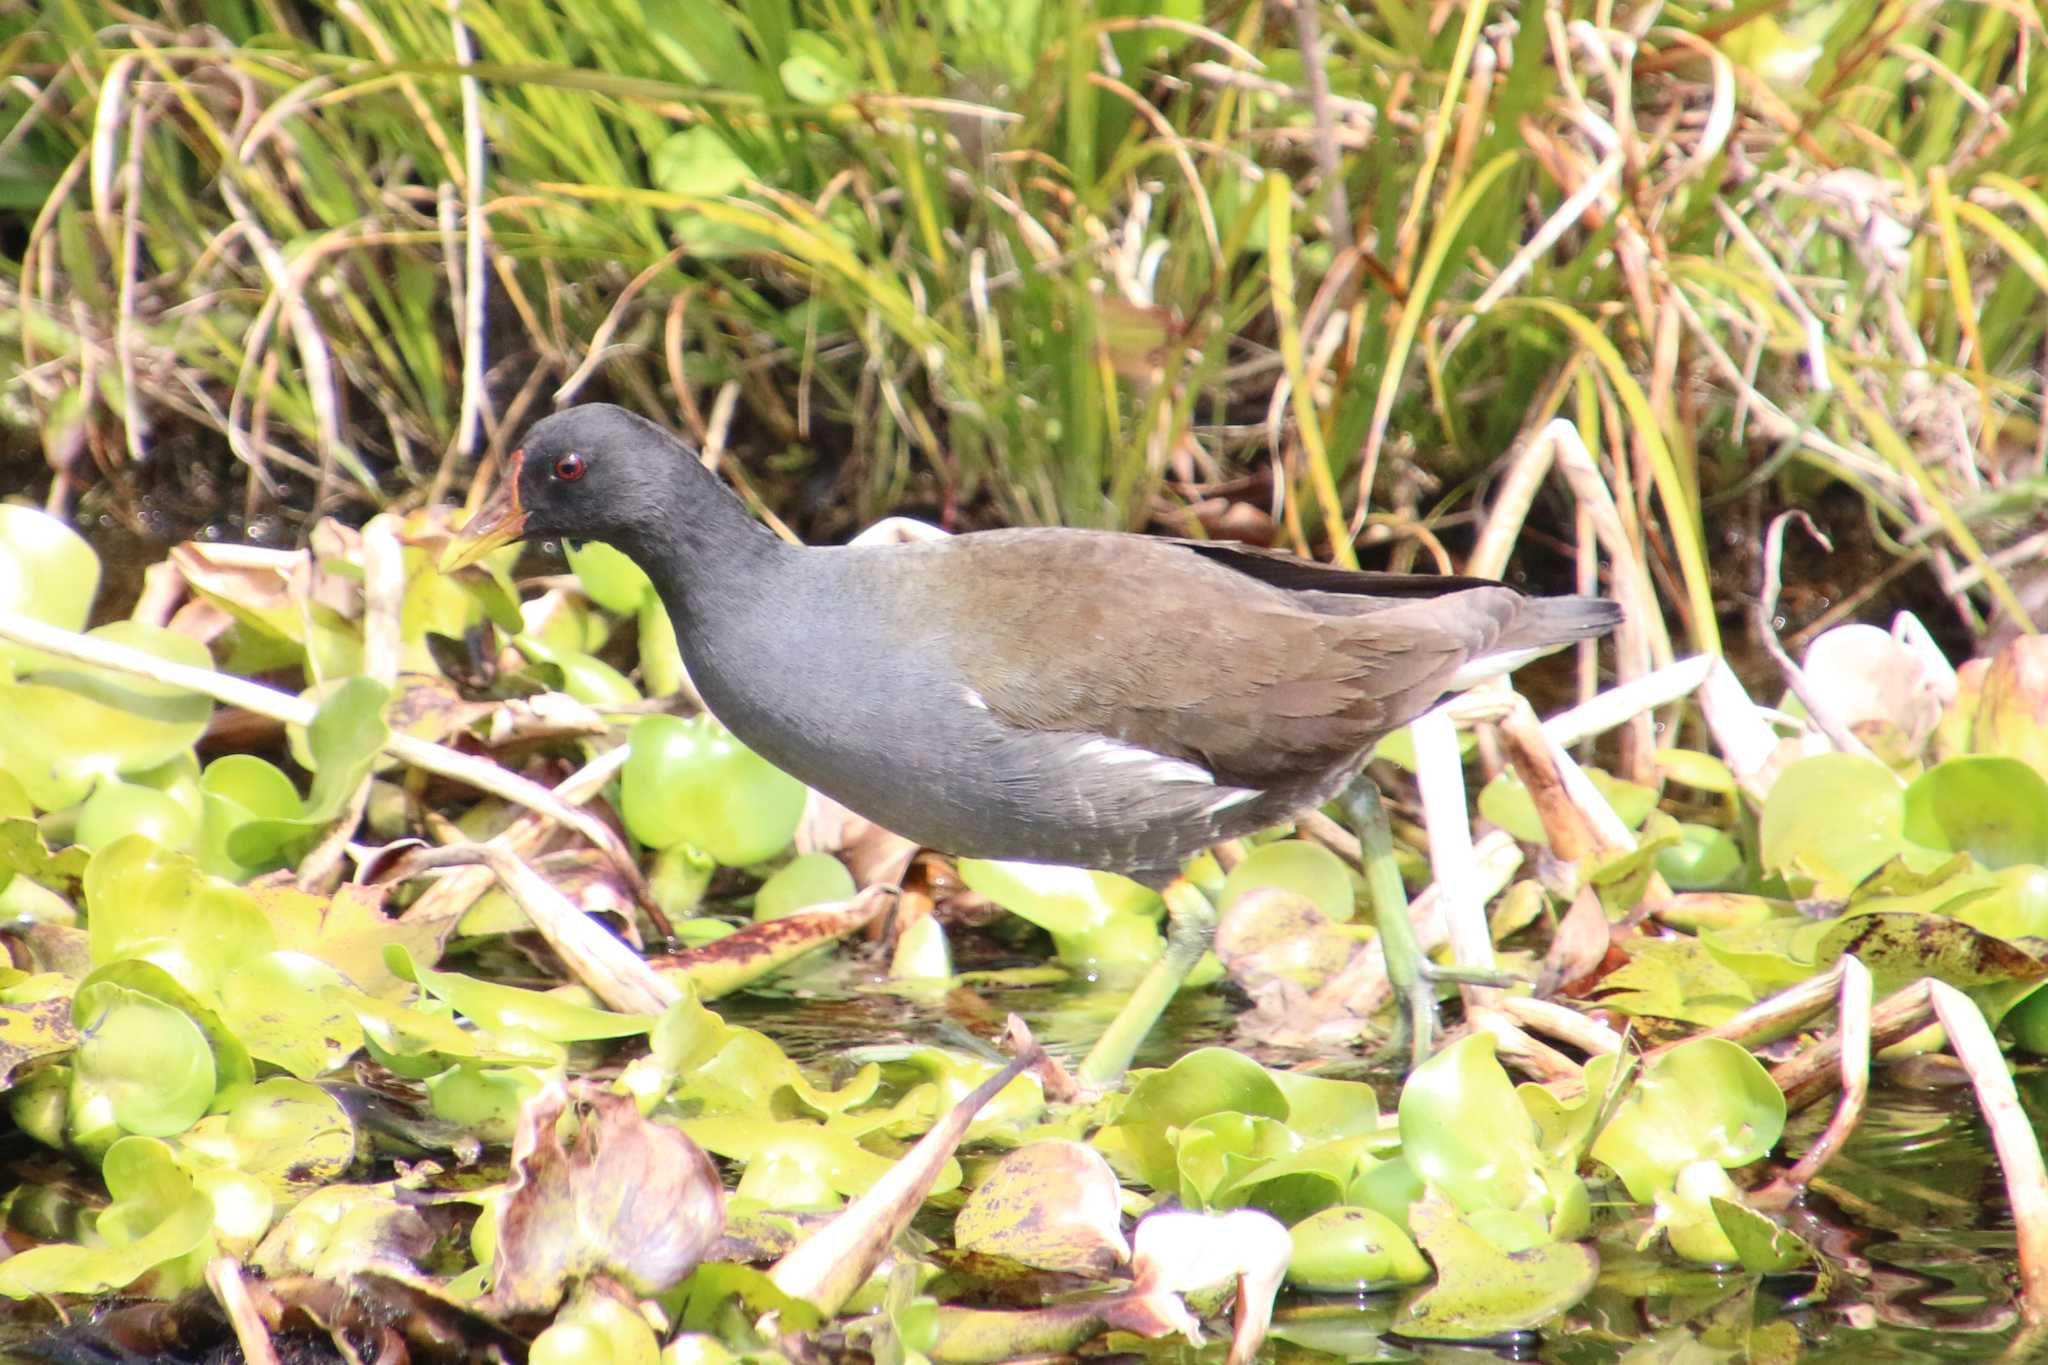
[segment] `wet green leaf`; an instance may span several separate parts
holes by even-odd
[[[1795,1234],[1763,1215],[1738,1202],[1714,1196],[1711,1202],[1722,1232],[1728,1239],[1744,1269],[1757,1274],[1784,1274],[1815,1260],[1814,1250]]]
[[[799,856],[778,870],[762,885],[755,898],[754,917],[757,921],[775,920],[812,907],[849,900],[858,892],[853,876],[839,859],[828,853],[811,853]]]
[[[1451,1208],[1433,1201],[1422,1201],[1414,1211],[1415,1240],[1436,1268],[1436,1284],[1407,1302],[1396,1319],[1395,1329],[1411,1337],[1468,1341],[1538,1327],[1574,1305],[1590,1291],[1598,1274],[1599,1258],[1590,1246],[1556,1242],[1505,1255],[1491,1241],[1465,1224]]]
[[[0,759],[42,809],[60,809],[84,800],[95,781],[158,767],[188,750],[205,730],[214,706],[210,698],[126,674],[61,661],[24,675],[21,682],[0,682],[0,712],[23,720],[0,734]],[[114,622],[89,632],[90,638],[130,647],[182,666],[211,669],[207,648],[183,634],[133,622]]]
[[[1680,843],[1661,849],[1656,858],[1657,869],[1674,889],[1682,891],[1711,890],[1731,885],[1743,871],[1742,854],[1735,842],[1725,831],[1709,826],[1682,822],[1679,826]]]
[[[706,716],[688,720],[658,714],[636,721],[630,736],[631,752],[621,776],[622,813],[631,834],[642,843],[661,850],[686,841],[729,867],[761,862],[789,846],[807,798],[804,786],[752,752]]]
[[[403,945],[392,945],[386,949],[386,963],[397,977],[418,983],[427,993],[493,1033],[523,1032],[558,1043],[627,1037],[646,1032],[654,1021],[651,1016],[622,1014],[568,1000],[547,993],[505,986],[460,973],[437,972],[420,966]]]
[[[1283,840],[1257,846],[1228,875],[1216,903],[1219,912],[1226,913],[1245,893],[1259,888],[1284,890],[1307,899],[1332,921],[1343,922],[1352,918],[1355,907],[1353,876],[1336,855],[1324,847],[1301,840]]]
[[[1287,1274],[1291,1283],[1311,1292],[1352,1293],[1422,1282],[1430,1277],[1430,1266],[1400,1226],[1372,1209],[1346,1206],[1326,1208],[1290,1228],[1294,1251]]]
[[[1843,896],[1898,852],[1903,838],[1904,807],[1901,783],[1891,771],[1873,759],[1844,754],[1824,754],[1804,758],[1788,766],[1772,788],[1761,818],[1760,855],[1764,868],[1810,879],[1818,896]]]
[[[1004,1156],[981,1178],[955,1220],[954,1244],[961,1249],[1006,1257],[1041,1269],[1100,1277],[1118,1268],[1128,1259],[1129,1249],[1121,1228],[1121,1188],[1107,1163],[1093,1149],[1072,1141],[1034,1142]]]
[[[215,1059],[204,1030],[189,1015],[158,999],[113,983],[87,981],[74,1001],[73,1024],[81,1037],[75,1060],[74,1112],[88,1105],[105,1104],[108,1118],[126,1132],[146,1136],[168,1136],[183,1132],[202,1117],[213,1100],[216,1084]]]
[[[1672,1188],[1680,1171],[1696,1162],[1711,1161],[1723,1167],[1742,1166],[1767,1154],[1782,1135],[1786,1112],[1785,1097],[1763,1067],[1741,1046],[1716,1038],[1697,1038],[1681,1044],[1649,1063],[1592,1145],[1591,1154],[1619,1174],[1635,1199],[1647,1203]]]
[[[383,714],[391,693],[374,679],[358,676],[343,682],[322,701],[305,735],[314,775],[305,803],[290,817],[257,816],[230,829],[225,838],[225,852],[239,866],[262,869],[285,863],[321,836],[343,810],[375,762],[390,733]],[[253,775],[237,774],[246,782]]]
[[[1499,1061],[1492,1035],[1477,1031],[1443,1049],[1410,1074],[1399,1100],[1399,1121],[1404,1158],[1420,1178],[1443,1193],[1462,1211],[1537,1209],[1548,1205],[1548,1192],[1538,1169],[1542,1161],[1534,1126]]]
[[[2048,863],[2048,782],[2030,766],[2016,759],[1994,756],[1972,756],[1949,759],[1926,772],[1905,789],[1903,834],[1914,843],[1945,853],[1966,852],[1990,869]]]
[[[1162,947],[1156,924],[1164,906],[1157,894],[1128,879],[1108,873],[1033,863],[961,859],[956,868],[966,886],[1053,935],[1061,960],[1078,965],[1139,966],[1156,959]]]
[[[69,631],[84,631],[100,578],[99,560],[89,544],[63,521],[35,508],[0,502],[0,612],[18,613],[37,621]],[[0,643],[0,661],[19,675],[59,664],[51,657],[11,643]]]
[[[162,1146],[148,1138],[125,1138],[109,1150],[103,1171],[116,1205],[108,1211],[124,1239],[97,1247],[57,1244],[26,1249],[0,1262],[0,1294],[12,1298],[61,1294],[99,1294],[126,1287],[152,1269],[200,1250],[206,1244],[214,1219],[213,1201],[188,1183],[184,1195],[174,1200],[164,1200],[159,1185],[164,1163],[153,1160],[136,1161],[132,1144],[148,1144],[152,1150]],[[136,1200],[140,1183],[157,1205],[158,1216],[152,1220],[116,1212],[124,1200]]]
[[[203,873],[189,856],[160,848],[142,837],[130,836],[96,851],[85,873],[84,888],[90,919],[92,961],[97,966],[133,957],[155,962],[189,990],[210,998],[231,971],[275,947],[271,929],[247,891]]]
[[[1844,954],[1854,955],[1870,969],[1880,990],[1887,990],[1928,975],[1963,988],[2036,979],[2048,973],[2048,964],[2021,948],[1981,932],[1957,920],[1938,915],[1894,912],[1845,916],[1830,926],[1815,948],[1816,961],[1825,967]]]

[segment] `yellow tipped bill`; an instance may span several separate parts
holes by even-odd
[[[514,451],[498,489],[477,511],[448,545],[441,558],[439,567],[444,574],[475,563],[499,548],[524,537],[526,516],[519,499],[519,483],[524,451]]]

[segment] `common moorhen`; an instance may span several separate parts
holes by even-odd
[[[999,529],[913,544],[795,547],[765,529],[682,442],[657,425],[615,406],[590,403],[535,423],[493,498],[474,516],[445,561],[452,568],[526,535],[608,542],[646,570],[665,603],[694,686],[717,720],[778,767],[889,829],[946,853],[1107,869],[1164,888],[1187,858],[1219,842],[1265,829],[1336,796],[1360,770],[1377,742],[1452,690],[1614,627],[1621,615],[1614,603],[1587,597],[1532,598],[1487,579],[1345,571],[1248,546],[1073,529]]]

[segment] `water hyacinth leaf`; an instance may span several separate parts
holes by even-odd
[[[62,809],[83,800],[96,780],[157,768],[189,749],[205,729],[214,707],[211,698],[132,675],[60,661],[24,676],[24,681],[0,683],[0,712],[24,719],[0,736],[0,757],[39,807]],[[131,648],[188,668],[210,669],[213,663],[204,645],[177,632],[125,620],[95,628],[87,638]]]
[[[1474,1340],[1539,1327],[1580,1301],[1594,1287],[1600,1261],[1593,1248],[1573,1243],[1550,1243],[1511,1254],[1502,1253],[1485,1237],[1464,1224],[1453,1209],[1427,1199],[1417,1204],[1412,1216],[1416,1241],[1436,1268],[1436,1284],[1404,1304],[1394,1328],[1409,1337],[1451,1340]]]
[[[1903,912],[1848,915],[1828,926],[1814,949],[1817,962],[1825,967],[1847,953],[1856,956],[1870,969],[1879,989],[1887,990],[1927,975],[1965,989],[2048,976],[2048,964],[2019,947],[1944,916]]]
[[[1914,843],[1943,853],[1966,852],[1991,869],[2048,863],[2048,780],[2018,759],[1989,755],[1952,758],[1923,773],[1905,791],[1903,834]]]
[[[1279,889],[1306,898],[1332,921],[1343,922],[1352,918],[1355,906],[1352,875],[1333,851],[1301,840],[1283,840],[1254,847],[1228,875],[1216,902],[1219,913],[1227,913],[1240,897],[1255,889]]]
[[[1710,1201],[1721,1230],[1733,1248],[1743,1269],[1754,1274],[1784,1274],[1817,1260],[1813,1248],[1797,1235],[1764,1215],[1738,1202],[1716,1196]]]
[[[343,1175],[356,1158],[357,1139],[354,1124],[338,1099],[317,1085],[286,1077],[270,1077],[242,1090],[223,1113],[210,1115],[173,1141],[175,1151],[233,1169],[255,1180],[278,1199],[294,1200]]]
[[[1527,1209],[1547,1202],[1547,1189],[1537,1169],[1542,1160],[1533,1124],[1496,1056],[1492,1035],[1475,1032],[1439,1052],[1412,1073],[1403,1088],[1398,1111],[1403,1157],[1419,1177],[1464,1211]]]
[[[819,1188],[836,1199],[863,1194],[892,1169],[893,1162],[863,1148],[856,1138],[814,1123],[794,1121],[777,1122],[738,1117],[709,1117],[682,1120],[681,1129],[704,1149],[744,1166],[738,1196],[760,1199],[770,1207],[819,1207],[818,1203],[785,1203],[771,1195],[771,1177],[801,1175],[802,1189]],[[949,1160],[933,1188],[937,1194],[957,1188],[961,1179],[958,1163]]]
[[[201,779],[203,810],[199,854],[203,868],[211,874],[243,881],[266,869],[262,866],[240,863],[229,851],[229,837],[236,829],[259,820],[287,820],[297,816],[303,805],[296,787],[285,773],[266,760],[251,754],[226,754],[208,764]]]
[[[1660,1192],[1655,1204],[1655,1224],[1664,1234],[1674,1252],[1683,1259],[1702,1265],[1725,1265],[1737,1261],[1738,1252],[1717,1214],[1716,1204],[1739,1202],[1740,1193],[1725,1169],[1715,1161],[1704,1159],[1691,1163],[1678,1171],[1670,1187]]]
[[[1666,780],[1719,795],[1730,795],[1738,790],[1734,775],[1725,762],[1714,755],[1691,749],[1658,749],[1654,756],[1655,765]]]
[[[776,920],[754,924],[699,946],[659,959],[656,964],[673,978],[685,979],[702,999],[716,999],[764,978],[811,951],[829,945],[873,923],[888,907],[889,897],[877,887],[851,901],[831,906],[795,911]]]
[[[773,921],[809,908],[852,899],[857,891],[852,874],[836,856],[821,852],[800,855],[778,870],[762,885],[755,898],[754,917],[756,921]]]
[[[661,1365],[662,1349],[649,1322],[633,1306],[594,1286],[580,1285],[570,1300],[534,1340],[527,1353],[528,1365]]]
[[[71,1021],[71,1001],[60,996],[24,1003],[0,1003],[0,1088],[11,1086],[20,1068],[33,1061],[71,1051],[78,1044],[79,1036]]]
[[[1621,1064],[1613,1054],[1600,1054],[1589,1059],[1582,1069],[1583,1090],[1574,1101],[1560,1100],[1549,1088],[1530,1081],[1517,1086],[1518,1095],[1537,1127],[1539,1150],[1568,1169],[1577,1168],[1609,1107],[1634,1073],[1637,1062],[1632,1058]]]
[[[127,1133],[149,1136],[169,1136],[185,1131],[203,1116],[214,1098],[217,1076],[213,1052],[205,1032],[190,1016],[161,1000],[110,982],[87,982],[74,1001],[73,1023],[81,1038],[74,1062],[74,1110],[82,1109],[81,1099],[103,1101],[110,1119]]]
[[[376,1185],[329,1184],[314,1190],[285,1213],[249,1257],[250,1266],[271,1279],[298,1273],[333,1279],[375,1266],[410,1272],[432,1251],[436,1237],[419,1210],[392,1197],[394,1187],[387,1183]]]
[[[1232,1112],[1284,1120],[1289,1112],[1286,1094],[1268,1070],[1242,1054],[1226,1048],[1210,1047],[1194,1050],[1167,1068],[1143,1073],[1134,1084],[1123,1111],[1150,1123],[1180,1126],[1212,1113]]]
[[[1203,1116],[1167,1136],[1174,1148],[1180,1201],[1191,1208],[1204,1209],[1233,1207],[1244,1202],[1235,1196],[1241,1179],[1265,1166],[1272,1159],[1293,1154],[1300,1145],[1284,1122],[1225,1111]]]
[[[20,1251],[0,1263],[0,1294],[10,1298],[63,1294],[101,1294],[126,1287],[151,1270],[199,1251],[208,1243],[214,1219],[214,1203],[187,1180],[188,1193],[165,1207],[159,1198],[160,1217],[145,1227],[141,1218],[115,1216],[129,1240],[95,1247],[56,1243]],[[159,1168],[154,1161],[139,1162],[126,1155],[125,1144],[148,1142],[145,1138],[128,1138],[110,1148],[103,1172],[117,1205],[133,1193],[128,1186],[132,1168],[144,1167],[140,1174],[154,1186]]]
[[[1782,1134],[1787,1110],[1784,1095],[1761,1064],[1742,1047],[1719,1038],[1697,1038],[1681,1044],[1649,1063],[1593,1143],[1591,1155],[1618,1173],[1637,1202],[1650,1202],[1672,1188],[1680,1171],[1701,1160],[1727,1168],[1744,1165],[1770,1152]]]
[[[1156,959],[1161,946],[1156,924],[1164,906],[1157,894],[1133,881],[1110,873],[1041,864],[960,858],[956,867],[963,882],[973,890],[1052,935],[1061,960],[1078,965],[1136,967]]]
[[[1788,766],[1771,789],[1761,818],[1760,855],[1765,869],[1811,880],[1818,896],[1846,896],[1858,883],[1898,853],[1903,839],[1904,807],[1901,782],[1877,760],[1848,754],[1824,754],[1804,758]]]
[[[1211,1114],[1228,1113],[1284,1120],[1288,1111],[1285,1095],[1263,1066],[1230,1049],[1210,1047],[1191,1052],[1166,1069],[1137,1073],[1116,1124],[1098,1132],[1092,1141],[1116,1163],[1129,1163],[1127,1172],[1159,1192],[1177,1191],[1181,1182],[1173,1132]]]
[[[1991,875],[1987,892],[1962,904],[1945,907],[1943,912],[1986,934],[2005,940],[2048,936],[2048,866],[2026,865],[2003,868]]]
[[[556,1123],[570,1107],[567,1092],[558,1084],[547,1087],[521,1110],[506,1190],[498,1202],[494,1286],[482,1306],[493,1315],[552,1311],[572,1282],[600,1274],[616,1279],[643,1297],[666,1292],[691,1272],[724,1230],[724,1191],[717,1171],[703,1151],[677,1128],[643,1119],[629,1096],[593,1091],[576,1108],[574,1138],[565,1148]]]
[[[1287,1121],[1291,1129],[1307,1139],[1343,1138],[1376,1133],[1379,1129],[1378,1097],[1371,1085],[1269,1068],[1267,1075],[1281,1091],[1287,1105]]]
[[[425,1080],[431,1113],[444,1122],[468,1130],[483,1142],[499,1144],[512,1141],[523,1104],[541,1092],[550,1080],[558,1078],[554,1070],[520,1066],[486,1066],[463,1062]]]
[[[1003,1256],[1039,1269],[1092,1276],[1107,1275],[1127,1262],[1130,1250],[1121,1228],[1121,1186],[1102,1156],[1084,1144],[1061,1140],[1034,1142],[1003,1156],[975,1187],[954,1222],[954,1244],[961,1250]]]
[[[1358,939],[1338,926],[1308,898],[1283,889],[1258,887],[1235,896],[1219,916],[1212,947],[1231,977],[1252,992],[1273,981],[1285,981],[1305,991],[1314,991],[1352,960],[1361,947]]]
[[[279,950],[250,959],[220,984],[220,1013],[225,1024],[244,1042],[253,1058],[279,1068],[304,1081],[342,1065],[362,1046],[362,1030],[353,1010],[329,991],[346,984],[340,973],[326,963],[302,953]]]
[[[1367,1171],[1384,1162],[1381,1155],[1392,1138],[1352,1137],[1311,1144],[1258,1163],[1235,1178],[1229,1203],[1262,1209],[1291,1224],[1320,1209],[1348,1201]]]
[[[501,985],[461,973],[444,973],[421,967],[403,945],[392,944],[385,949],[386,964],[396,977],[417,983],[426,992],[492,1033],[522,1031],[560,1044],[631,1036],[647,1032],[654,1022],[653,1016],[620,1014],[546,993]]]
[[[35,881],[67,897],[77,897],[82,891],[84,874],[90,860],[89,851],[75,845],[53,852],[44,841],[40,826],[31,818],[16,816],[0,820],[0,889],[4,889],[14,877],[21,876]]]
[[[79,810],[74,835],[77,844],[88,849],[101,847],[133,833],[169,849],[190,849],[199,835],[199,822],[176,798],[155,789],[109,778],[100,780]]]
[[[632,837],[656,850],[687,842],[727,866],[744,866],[763,861],[789,846],[802,815],[807,789],[741,744],[707,716],[687,720],[657,714],[637,721],[629,735],[631,751],[621,775],[621,812]]]
[[[99,966],[129,958],[146,958],[164,968],[188,990],[210,995],[233,969],[275,947],[270,927],[246,890],[205,874],[191,858],[132,835],[95,852],[83,879],[88,910],[93,964]]]
[[[1313,1214],[1289,1229],[1293,1250],[1288,1269],[1288,1281],[1309,1292],[1362,1293],[1393,1286],[1420,1283],[1430,1277],[1430,1266],[1401,1227],[1373,1209],[1351,1206],[1334,1206]]]
[[[390,699],[390,691],[374,679],[358,676],[343,682],[322,701],[306,733],[306,746],[314,778],[303,805],[292,817],[257,817],[230,830],[225,846],[228,856],[242,866],[264,868],[279,865],[320,837],[343,810],[375,762],[390,733],[383,711]]]
[[[14,613],[67,631],[84,631],[100,578],[100,564],[90,545],[64,521],[32,507],[0,502],[0,612]],[[12,643],[0,643],[0,661],[19,675],[57,664],[51,657]]]
[[[1726,832],[1715,827],[1689,822],[1678,824],[1679,842],[1660,849],[1655,857],[1657,870],[1674,889],[1681,891],[1713,890],[1729,886],[1740,876],[1744,865],[1740,848]]]

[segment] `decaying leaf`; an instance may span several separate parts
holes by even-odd
[[[553,1310],[574,1281],[603,1273],[648,1296],[665,1291],[682,1280],[723,1233],[725,1193],[711,1159],[677,1128],[643,1119],[630,1096],[589,1090],[579,1099],[574,1140],[565,1148],[556,1124],[571,1102],[564,1085],[554,1080],[522,1107],[512,1150],[511,1175],[498,1206],[498,1251],[485,1310],[499,1317]]]

